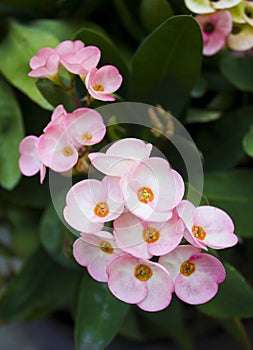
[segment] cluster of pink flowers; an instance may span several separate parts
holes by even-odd
[[[94,179],[86,179],[74,185],[67,194],[64,215],[66,222],[81,233],[79,238],[74,242],[73,253],[78,264],[86,267],[89,273],[95,280],[108,283],[109,290],[118,298],[127,303],[136,304],[145,311],[160,311],[170,304],[173,292],[183,301],[190,304],[199,304],[207,302],[217,293],[218,286],[225,278],[225,269],[217,258],[201,251],[210,248],[221,249],[235,245],[237,241],[232,220],[223,210],[210,206],[195,207],[189,200],[183,200],[184,190],[184,183],[179,173],[172,169],[166,159],[150,156],[152,145],[135,138],[127,138],[116,142],[105,152],[90,153],[89,158],[93,166],[105,175],[102,181]],[[113,233],[107,232],[110,225]],[[182,244],[183,238],[189,244]]]
[[[217,1],[205,0],[201,1],[197,0],[185,0],[185,3],[189,10],[197,14],[196,19],[200,25],[204,42],[203,54],[208,56],[216,53],[226,46],[237,51],[245,51],[251,49],[253,46],[253,5],[251,0],[223,0]]]
[[[43,183],[46,173],[46,166],[57,172],[66,172],[71,170],[76,166],[81,170],[86,170],[87,166],[86,157],[87,151],[86,147],[99,143],[104,137],[106,130],[103,119],[99,113],[93,109],[85,107],[80,107],[69,113],[64,109],[63,105],[58,105],[53,112],[50,121],[43,131],[43,134],[39,137],[32,135],[25,137],[20,144],[20,153],[19,166],[22,173],[26,176],[33,176],[40,171],[40,182]],[[96,68],[101,56],[99,48],[92,46],[85,47],[84,43],[79,40],[73,41],[67,40],[60,43],[55,49],[49,48],[42,48],[30,61],[30,65],[32,69],[28,76],[39,78],[46,78],[61,86],[71,93],[71,81],[78,74],[86,86],[87,92],[86,100],[88,105],[91,99],[95,99],[105,101],[112,101],[116,99],[112,94],[119,88],[122,82],[122,77],[119,73],[117,68],[111,65],[104,66],[100,68]],[[70,78],[70,86],[68,87],[62,82],[60,74],[60,65],[68,71]]]

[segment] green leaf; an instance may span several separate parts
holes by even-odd
[[[51,6],[55,4],[57,0],[35,0],[37,1],[31,0],[21,0],[23,1],[17,0],[1,0],[1,4],[2,3],[13,6],[18,7],[43,7],[50,4]]]
[[[241,345],[241,349],[247,350],[251,350],[252,349],[250,340],[245,328],[243,324],[240,319],[236,318],[232,318],[234,319],[220,319],[219,322],[224,329]]]
[[[223,55],[220,61],[220,68],[223,75],[237,88],[243,91],[253,92],[253,57],[250,55],[235,56],[232,52],[228,51],[223,53]]]
[[[77,40],[81,40],[85,42],[86,46],[90,45],[97,46],[101,51],[101,60],[99,64],[100,66],[105,65],[115,65],[119,70],[123,77],[124,81],[127,79],[129,72],[128,66],[116,45],[111,41],[111,39],[96,30],[89,28],[83,28],[78,32],[77,32],[74,39]]]
[[[19,153],[19,144],[24,135],[21,111],[17,101],[13,92],[10,86],[0,77],[0,183],[2,187],[9,190],[13,189],[20,179],[21,175],[18,165]]]
[[[60,218],[54,208],[53,203],[50,203],[46,210],[45,210],[41,220],[39,229],[41,242],[43,246],[50,256],[54,259],[59,263],[66,267],[75,268],[79,268],[78,264],[74,261],[72,257],[72,245],[74,240],[74,236],[63,223],[63,217]],[[63,193],[55,200],[54,204],[59,208],[57,209],[62,208],[61,212],[62,212],[65,204],[65,193]]]
[[[67,111],[72,112],[75,107],[74,103],[69,94],[59,86],[54,84],[53,82],[47,79],[41,79],[37,80],[36,85],[41,93],[44,97],[51,105],[55,107],[59,105],[59,104],[63,104],[63,105]]]
[[[221,115],[221,112],[219,111],[214,111],[205,109],[189,108],[186,115],[185,120],[185,122],[190,124],[193,123],[206,123],[219,119]]]
[[[41,317],[64,306],[72,301],[75,296],[79,282],[80,274],[73,271],[69,271],[64,269],[51,260],[49,256],[42,250],[39,250],[28,259],[20,272],[13,281],[2,300],[0,304],[0,320],[3,322],[11,322],[27,318],[36,318]]]
[[[243,141],[243,146],[245,151],[249,156],[253,157],[253,124],[250,128],[250,129],[246,135],[244,136]]]
[[[202,57],[202,38],[199,26],[192,16],[176,16],[169,19],[163,23],[142,42],[133,58],[132,65],[130,92],[130,98],[135,101],[156,105],[161,104],[163,108],[168,109],[176,116],[181,113],[190,95],[191,91],[199,77],[200,73]]]
[[[30,70],[29,66],[29,62],[32,56],[36,55],[39,50],[44,47],[54,47],[58,45],[59,41],[55,36],[47,31],[34,27],[20,24],[11,20],[9,23],[9,31],[7,36],[4,41],[1,42],[0,47],[0,59],[1,61],[0,70],[7,80],[31,99],[45,109],[52,110],[52,106],[46,101],[37,88],[35,83],[36,79],[27,76]]]
[[[230,169],[237,165],[244,155],[245,154],[243,149],[242,142],[244,136],[252,123],[253,106],[246,106],[233,111],[224,113],[221,118],[206,127],[206,125],[199,125],[198,127],[192,135],[198,147],[203,154],[204,158],[204,169],[207,171],[217,171]]]
[[[253,170],[245,169],[237,169],[232,171],[215,173],[205,174],[204,191],[205,196],[207,197],[211,205],[217,206],[226,211],[232,218],[235,224],[235,231],[238,236],[243,237],[253,237],[252,222],[253,192]]]
[[[146,30],[150,32],[152,31],[165,20],[173,15],[173,11],[170,5],[167,0],[142,0],[140,8],[140,11],[142,22]]]
[[[110,292],[106,283],[101,283],[94,281],[87,273],[83,278],[79,293],[79,299],[76,318],[75,338],[77,350],[103,350],[107,346],[117,333],[119,330],[122,322],[129,308],[129,305],[122,302],[115,298]]]
[[[227,274],[225,281],[219,286],[219,290],[216,296],[212,300],[205,304],[197,306],[197,308],[204,313],[210,316],[221,319],[238,317],[239,318],[251,318],[253,315],[253,291],[252,287],[248,284],[242,275],[232,266],[226,263],[225,266]]]

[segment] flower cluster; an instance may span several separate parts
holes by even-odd
[[[226,45],[233,50],[241,51],[250,50],[253,46],[253,5],[251,0],[222,0],[216,1],[206,0],[202,1],[196,0],[185,0],[185,3],[189,10],[197,14],[196,18],[200,25],[202,32],[204,43],[204,55],[212,55],[216,53]]]
[[[46,166],[57,172],[66,172],[72,170],[74,166],[78,172],[83,172],[87,171],[87,147],[99,143],[104,137],[106,130],[102,116],[96,111],[88,107],[92,99],[107,101],[112,101],[116,98],[111,94],[119,88],[122,82],[122,77],[119,73],[117,68],[111,65],[104,66],[100,68],[96,68],[101,56],[99,48],[92,46],[85,47],[84,43],[79,40],[73,41],[67,40],[60,43],[55,49],[49,48],[42,48],[30,61],[30,65],[32,69],[28,76],[39,78],[46,78],[61,86],[65,90],[76,100],[73,90],[74,76],[79,75],[86,87],[87,95],[82,99],[87,101],[86,106],[78,108],[68,114],[62,105],[58,105],[53,112],[50,121],[43,131],[43,134],[39,137],[32,135],[26,137],[21,141],[19,150],[21,155],[19,161],[19,166],[22,173],[27,176],[32,176],[40,171],[40,182],[42,183],[46,174]],[[60,66],[68,72],[69,76],[69,86],[66,86],[61,77],[59,72]]]
[[[113,143],[105,153],[100,152],[88,154],[92,165],[106,176],[101,181],[94,179],[86,179],[74,185],[67,194],[64,215],[66,222],[81,233],[79,238],[74,242],[73,255],[78,263],[87,268],[88,272],[95,280],[108,283],[109,290],[118,298],[127,303],[136,304],[142,309],[148,311],[160,311],[170,304],[173,292],[183,301],[190,304],[199,304],[207,302],[217,293],[218,286],[225,278],[225,269],[217,258],[205,252],[208,248],[221,249],[235,245],[237,241],[232,220],[223,210],[210,206],[195,207],[189,200],[183,200],[184,192],[184,183],[180,174],[171,168],[167,160],[157,157],[151,157],[152,145],[135,138],[126,138]]]

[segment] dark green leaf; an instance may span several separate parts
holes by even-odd
[[[241,345],[241,349],[244,350],[251,350],[251,343],[249,337],[243,324],[240,319],[236,318],[232,318],[234,319],[220,319],[219,322],[226,331]]]
[[[49,32],[35,27],[23,25],[13,21],[10,21],[8,34],[5,40],[0,45],[0,58],[1,62],[0,69],[1,73],[5,76],[7,80],[31,99],[45,109],[51,110],[52,106],[45,100],[35,85],[36,79],[27,76],[30,70],[29,65],[30,60],[42,47],[55,47],[59,42],[55,36]]]
[[[210,316],[221,319],[238,317],[241,318],[249,318],[253,317],[253,290],[251,286],[247,283],[243,277],[235,268],[228,264],[225,264],[227,275],[225,281],[219,286],[219,290],[217,295],[213,299],[207,303],[199,306],[197,308],[204,313]]]
[[[10,322],[26,318],[37,318],[43,316],[64,306],[69,303],[71,303],[75,296],[79,282],[79,273],[66,270],[51,260],[51,259],[43,250],[39,250],[33,255],[27,261],[20,272],[13,281],[2,300],[0,304],[0,320],[6,322]]]
[[[44,97],[51,105],[55,107],[59,105],[59,104],[63,104],[65,108],[68,112],[72,112],[75,107],[75,105],[69,93],[68,93],[59,86],[54,84],[53,82],[47,79],[41,79],[37,80],[36,85],[41,93]]]
[[[246,135],[244,136],[243,141],[243,146],[245,151],[249,156],[253,157],[253,124],[250,128],[250,129]]]
[[[140,10],[142,22],[146,30],[150,32],[152,31],[165,20],[173,15],[173,11],[170,5],[167,0],[142,0],[140,8]]]
[[[252,123],[253,106],[249,106],[240,108],[231,112],[227,112],[218,120],[208,125],[208,127],[200,125],[193,135],[194,140],[204,157],[204,168],[208,171],[215,171],[231,169],[232,168],[239,163],[244,154],[242,143],[243,138]]]
[[[252,218],[253,194],[253,170],[242,169],[232,170],[233,171],[205,174],[204,193],[211,205],[213,205],[225,210],[232,218],[235,224],[235,232],[241,237],[253,237],[253,232],[252,227],[253,223]]]
[[[93,280],[90,276],[86,274],[83,279],[79,293],[79,299],[76,320],[76,327],[75,332],[76,346],[77,350],[103,350],[107,346],[117,333],[126,314],[129,308],[129,305],[122,302],[115,298],[110,292],[106,283],[100,283]]]
[[[13,189],[20,179],[21,175],[18,165],[19,153],[19,144],[24,135],[21,111],[17,101],[13,92],[10,86],[0,77],[0,183],[2,187],[9,190]]]
[[[23,1],[17,0],[1,0],[1,4],[2,3],[13,6],[18,7],[41,7],[49,4],[52,6],[58,0],[35,0],[37,1],[31,0],[21,0]]]
[[[219,119],[221,115],[221,112],[219,111],[214,111],[205,109],[189,108],[186,115],[185,120],[186,123],[205,123]]]
[[[253,92],[253,57],[250,55],[236,55],[230,51],[226,51],[223,55],[220,61],[220,68],[223,75],[237,88],[241,90],[246,91]]]
[[[189,16],[177,16],[169,19],[163,23],[142,42],[134,56],[132,64],[132,69],[130,91],[130,98],[135,101],[148,103],[153,105],[160,104],[166,109],[168,109],[176,116],[181,113],[189,97],[190,93],[198,78],[200,73],[202,57],[202,38],[199,26],[195,20]]]

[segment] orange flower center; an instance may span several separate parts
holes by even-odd
[[[153,227],[149,226],[147,229],[143,229],[143,234],[144,240],[148,243],[153,243],[157,241],[160,237],[160,235],[159,231],[158,231]]]
[[[63,155],[66,157],[72,156],[74,152],[73,151],[69,146],[65,147],[64,147],[62,151]]]
[[[202,226],[193,226],[192,228],[192,232],[195,238],[199,239],[200,240],[204,240],[206,236],[206,233]]]
[[[141,281],[145,281],[149,280],[152,276],[153,273],[151,268],[148,266],[144,264],[139,264],[135,269],[134,276]]]
[[[182,264],[180,269],[180,273],[181,273],[185,276],[190,276],[195,270],[195,264],[192,262],[188,260],[183,263]]]
[[[101,217],[106,217],[109,213],[109,207],[107,203],[105,202],[101,202],[97,203],[94,209],[94,214],[97,216],[103,218]]]
[[[98,83],[94,85],[93,88],[96,92],[97,91],[103,92],[104,91],[104,87],[100,84]]]
[[[138,190],[137,194],[138,200],[143,203],[147,204],[148,202],[152,202],[154,198],[154,196],[153,192],[150,188],[146,187],[142,187]]]
[[[114,249],[111,244],[110,242],[106,241],[101,241],[100,244],[100,249],[105,253],[109,254],[113,254],[114,250]]]

